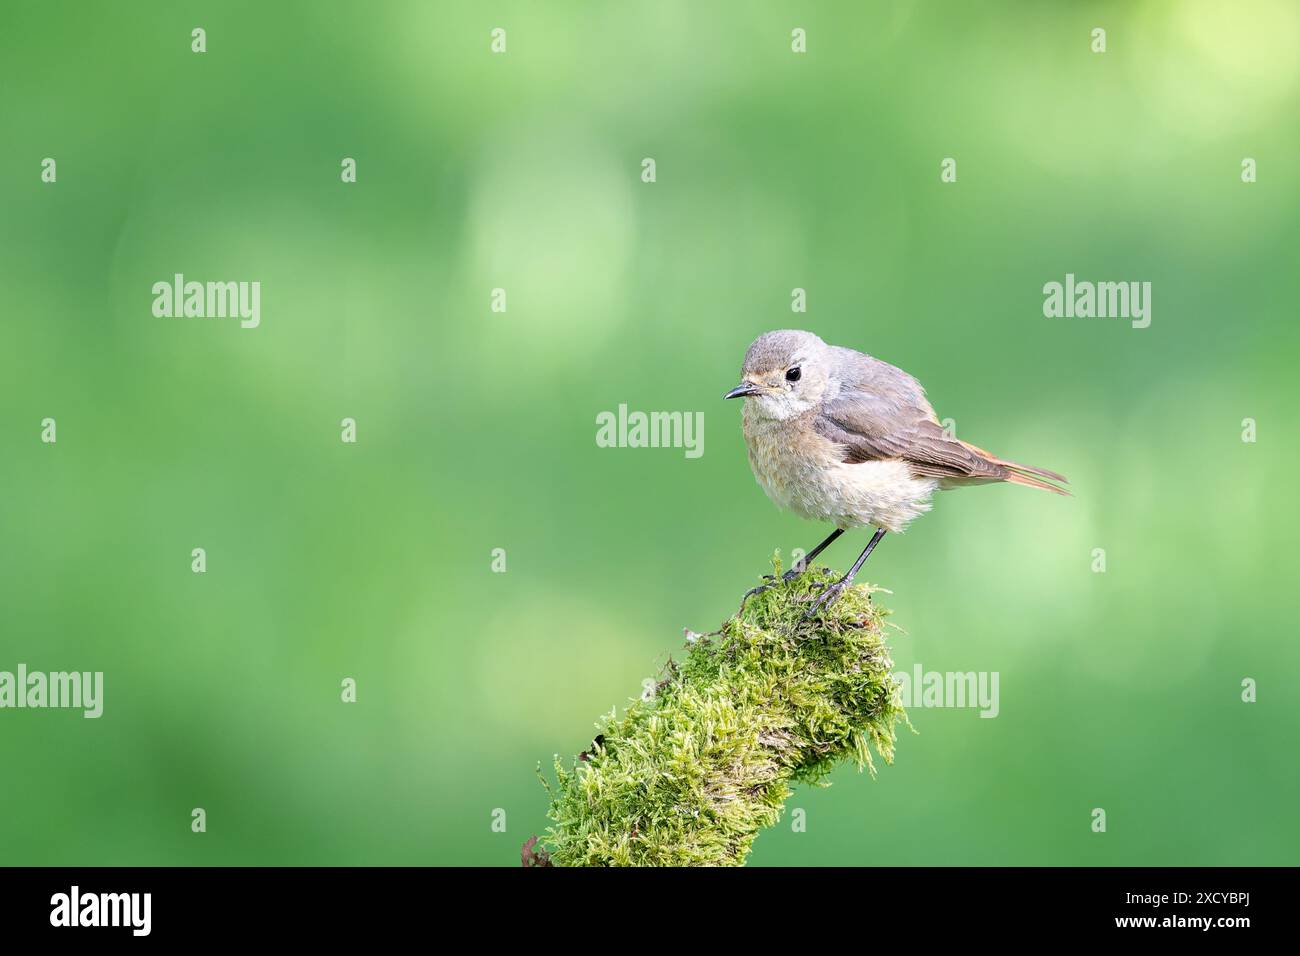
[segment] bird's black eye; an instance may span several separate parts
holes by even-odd
[[[794,382],[799,381],[801,377],[801,369],[797,366],[791,368],[786,372],[785,377],[786,381]]]

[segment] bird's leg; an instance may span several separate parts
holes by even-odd
[[[817,595],[805,615],[805,619],[811,618],[820,608],[828,607],[837,600],[852,583],[856,575],[885,533],[885,529],[878,529],[875,533],[862,553],[845,576],[829,586]]]
[[[822,551],[844,533],[843,529],[837,528],[824,540],[802,559],[782,575],[782,581],[787,583],[799,576]],[[747,591],[743,596],[738,614],[743,612],[745,604],[750,597],[764,592],[774,586],[775,578],[771,575],[764,575],[765,579],[772,583],[760,585]]]
[[[787,583],[800,575],[815,558],[830,544],[843,534],[843,529],[837,528],[808,554],[782,575],[782,581]],[[744,605],[748,598],[767,590],[775,584],[775,577],[771,575],[764,575],[765,579],[772,583],[761,585],[749,590],[742,598],[741,608],[743,612]]]
[[[789,582],[802,573],[821,552],[843,534],[843,529],[838,528],[803,558],[795,563],[782,577],[783,581]]]

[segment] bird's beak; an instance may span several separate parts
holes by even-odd
[[[747,381],[743,381],[724,395],[724,399],[730,399],[761,394],[764,390],[761,386]]]

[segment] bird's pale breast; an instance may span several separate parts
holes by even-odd
[[[908,522],[930,508],[929,499],[937,484],[934,479],[913,477],[906,462],[891,460],[844,463],[842,447],[817,433],[801,419],[783,421],[761,418],[746,407],[742,424],[751,467],[760,486],[774,503],[810,520],[829,522],[841,528],[871,525],[895,532],[902,531]]]

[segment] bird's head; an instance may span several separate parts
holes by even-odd
[[[829,347],[815,334],[799,330],[780,330],[765,333],[753,342],[747,351],[743,365],[740,384],[727,393],[724,398],[744,397],[752,400],[751,409],[761,417],[779,420],[793,418],[821,404],[832,378],[833,358]]]

